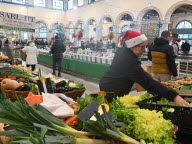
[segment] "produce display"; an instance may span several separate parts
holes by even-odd
[[[185,77],[187,78],[180,79],[175,81],[175,82],[183,84],[192,84],[192,79],[189,77]]]
[[[106,92],[100,91],[98,95],[92,94],[86,94],[82,97],[77,97],[77,99],[73,99],[65,93],[85,90],[84,85],[70,80],[62,79],[64,78],[57,79],[53,76],[49,77],[50,84],[53,88],[54,94],[46,93],[37,94],[38,90],[37,82],[42,82],[45,88],[46,77],[43,77],[45,81],[41,81],[41,78],[35,79],[26,68],[19,66],[14,66],[13,71],[1,72],[1,88],[4,96],[3,101],[0,102],[0,122],[4,124],[4,131],[0,131],[0,135],[10,137],[11,143],[26,144],[57,144],[61,143],[82,144],[176,144],[176,138],[173,121],[164,119],[164,112],[156,110],[143,109],[139,107],[138,103],[150,99],[154,98],[151,94],[147,93],[143,95],[135,95],[137,96],[126,95],[122,97],[117,97],[109,100]],[[191,78],[184,78],[184,79],[166,82],[161,83],[174,90],[182,89],[187,90],[192,89]],[[91,105],[95,101],[99,106],[93,112],[93,116],[90,118],[82,120],[79,114]],[[164,98],[161,98],[156,101],[150,100],[146,102],[148,104],[178,106]],[[19,91],[20,93],[27,91],[27,93],[21,97],[19,96],[14,99],[14,102],[7,98],[5,91],[10,91],[13,93]],[[170,112],[174,113],[174,109],[166,108],[167,112]],[[111,118],[110,114],[112,114],[115,118]]]
[[[181,85],[177,83],[179,82],[173,81],[169,81],[167,82],[161,82],[162,84],[169,88],[173,90],[179,90],[181,86]]]
[[[110,102],[110,103],[106,101],[105,97],[101,96],[94,98],[89,95],[85,95],[85,99],[78,98],[76,103],[70,101],[68,104],[72,107],[74,107],[74,116],[63,118],[65,119],[60,119],[56,117],[47,110],[41,106],[42,98],[41,96],[36,95],[29,93],[27,98],[25,98],[26,102],[22,99],[18,99],[18,100],[12,103],[9,99],[5,100],[5,106],[2,105],[0,109],[1,114],[0,117],[0,122],[9,125],[4,127],[5,131],[0,132],[0,135],[5,135],[10,137],[12,142],[17,143],[37,143],[42,144],[53,143],[72,143],[81,144],[85,143],[96,144],[118,144],[119,142],[123,142],[135,144],[146,144],[167,143],[171,144],[175,142],[174,137],[173,128],[173,124],[168,120],[164,119],[161,112],[151,111],[132,107],[135,103],[129,104],[131,105],[125,107],[126,100],[124,100],[125,103],[121,103],[119,98]],[[109,118],[106,111],[105,106],[102,106],[103,112],[104,112],[102,117],[98,112],[95,112],[96,121],[90,120],[81,121],[84,131],[79,131],[69,126],[73,126],[78,127],[77,122],[78,117],[78,113],[82,111],[85,107],[91,103],[92,101],[96,101],[101,104],[105,103],[109,105],[110,111],[119,117],[114,121]],[[151,96],[150,94],[149,94],[138,96],[134,96],[142,100]],[[125,95],[124,99],[128,98]],[[74,125],[72,123],[75,121]],[[81,129],[80,127],[76,129]]]
[[[38,90],[38,86],[36,84],[32,83],[29,83],[31,82],[27,80],[23,82],[17,82],[20,80],[16,81],[18,80],[12,80],[8,78],[6,78],[1,81],[1,86],[4,90],[8,90],[21,91],[26,91],[37,92]]]
[[[83,89],[85,89],[84,85],[73,81],[71,80],[67,80],[59,79],[61,80],[57,80],[57,82],[53,84],[55,88],[55,92],[57,93],[61,93],[71,91]]]
[[[28,79],[34,79],[34,77],[30,74],[29,73],[19,69],[13,68],[12,71],[1,72],[0,77],[1,75],[1,79],[3,79],[7,77],[11,79],[25,78]]]

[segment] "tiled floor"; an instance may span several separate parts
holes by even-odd
[[[99,86],[97,82],[89,81],[84,79],[80,77],[74,76],[69,74],[63,73],[61,73],[61,76],[66,79],[71,80],[75,80],[73,81],[78,82],[84,84],[84,85],[86,88],[85,94],[86,93],[88,94],[95,93],[99,92]],[[37,68],[40,68],[42,73],[42,75],[46,76],[47,75],[52,74],[52,69],[41,65],[37,65]],[[138,95],[146,93],[146,91],[142,92],[133,91],[129,93],[131,94],[129,95]],[[57,72],[56,73],[57,75]]]

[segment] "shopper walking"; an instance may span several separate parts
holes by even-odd
[[[190,46],[191,46],[186,40],[185,43],[182,44],[181,47],[182,50],[184,55],[188,55],[190,50]]]
[[[174,52],[174,57],[176,58],[179,52],[179,49],[176,41],[172,41],[172,45]]]
[[[160,38],[155,38],[153,46],[152,46],[148,56],[149,60],[153,61],[152,62],[152,74],[153,78],[160,82],[163,81],[167,81],[171,79],[171,76],[172,74],[175,79],[177,76],[177,71],[175,61],[174,52],[173,47],[169,45],[170,36],[170,32],[166,31],[163,31]]]
[[[7,57],[8,55],[9,61],[9,63],[12,64],[13,60],[13,56],[11,50],[9,46],[10,43],[7,37],[4,41],[2,49],[2,51]]]
[[[64,53],[66,49],[64,43],[60,40],[58,36],[55,36],[55,41],[52,46],[51,48],[51,52],[53,56],[53,68],[52,66],[53,71],[53,75],[57,74],[55,73],[56,69],[56,64],[58,67],[58,77],[61,77],[61,66],[63,54]]]
[[[37,59],[38,52],[37,47],[36,47],[34,42],[32,41],[30,41],[30,43],[29,41],[27,45],[29,46],[26,46],[21,50],[26,53],[26,65],[27,67],[31,67],[31,70],[34,71],[36,69]]]
[[[145,51],[145,50],[147,43],[147,38],[145,35],[135,31],[128,30],[123,36],[120,43],[121,47],[123,44],[123,47],[118,49],[118,50],[115,54],[112,64],[108,70],[105,74],[101,79],[99,84],[100,88],[100,90],[108,92],[112,92],[117,96],[123,96],[127,94],[131,91],[131,89],[135,82],[139,84],[144,88],[149,91],[156,93],[163,97],[165,97],[169,100],[174,101],[176,104],[184,106],[189,106],[189,104],[178,95],[178,93],[170,89],[169,89],[157,81],[152,78],[148,73],[143,70],[141,66],[141,62],[137,58],[142,55]]]

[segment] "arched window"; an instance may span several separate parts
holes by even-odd
[[[47,27],[45,23],[41,21],[37,21],[39,22],[36,22],[35,29],[35,31],[38,37],[41,38],[47,38]]]
[[[183,42],[187,40],[191,45],[192,43],[192,34],[190,33],[191,32],[183,29],[191,29],[192,27],[192,23],[189,21],[185,20],[180,22],[179,22],[176,27],[176,29],[181,29],[179,35],[178,36],[181,40],[181,42]]]
[[[160,21],[159,15],[157,11],[155,10],[148,10],[150,11],[146,12],[142,19],[141,26],[141,33],[142,33],[149,37],[154,37],[159,36],[160,27],[158,27],[158,24]]]
[[[121,21],[133,21],[132,17],[128,14],[124,14],[121,18]]]
[[[176,27],[176,29],[185,29],[192,28],[192,23],[189,21],[186,20],[179,22]]]
[[[88,23],[88,25],[95,25],[96,23],[97,22],[93,19],[90,19]]]
[[[112,22],[111,18],[109,17],[104,17],[103,19],[103,23],[106,23],[104,24]]]

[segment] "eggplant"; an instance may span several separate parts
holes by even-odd
[[[64,92],[68,92],[73,90],[73,88],[69,87],[65,87],[64,90]]]
[[[56,88],[61,87],[65,87],[66,83],[66,81],[64,80],[61,81],[55,84]]]
[[[27,83],[30,83],[37,84],[37,82],[29,79],[28,78]]]
[[[23,84],[23,85],[17,88],[16,91],[29,91],[31,89],[29,85],[27,84]]]
[[[59,87],[55,89],[56,94],[57,93],[61,93],[71,91],[74,89],[70,87]]]
[[[59,87],[55,89],[55,92],[58,93],[63,93],[65,91],[64,88],[65,87]]]

